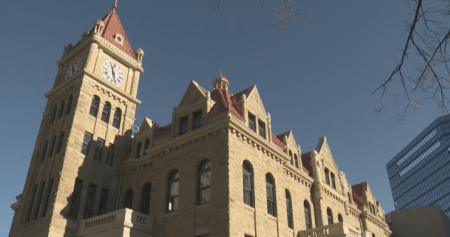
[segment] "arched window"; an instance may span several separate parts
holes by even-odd
[[[343,218],[341,214],[338,214],[338,220],[339,222],[343,222]]]
[[[374,233],[372,233],[372,237],[376,237]]]
[[[325,169],[325,176],[326,182],[329,186],[330,184],[329,170],[326,168]]]
[[[128,189],[125,194],[124,199],[124,205],[122,205],[126,208],[132,209],[130,208],[132,208],[133,194],[133,190],[129,189]]]
[[[64,102],[63,100],[60,106],[60,110],[59,114],[58,119],[61,119],[64,113],[65,100]]]
[[[100,104],[100,98],[98,96],[94,96],[94,98],[92,100],[89,114],[92,116],[96,117],[98,112],[99,102]]]
[[[140,158],[140,154],[142,146],[142,142],[139,142],[136,147],[136,153],[135,157],[136,159]]]
[[[73,96],[70,96],[68,100],[66,112],[66,114],[69,114],[71,110],[72,100],[73,102]]]
[[[327,208],[327,213],[328,223],[329,225],[333,224],[333,217],[332,212],[330,208]]]
[[[244,161],[243,164],[243,195],[244,203],[252,207],[254,207],[253,188],[253,170],[251,165],[248,161]]]
[[[197,195],[197,204],[202,204],[209,203],[211,198],[211,164],[209,160],[206,160],[201,163],[198,168],[198,174]]]
[[[352,200],[349,192],[348,194],[347,192],[348,196],[348,200],[350,204],[352,204]]]
[[[334,173],[331,173],[331,182],[332,188],[336,189],[335,178],[335,177]]]
[[[108,102],[106,102],[103,108],[103,110],[101,118],[102,121],[108,123],[109,121],[110,114],[111,108],[111,104]]]
[[[271,174],[266,174],[266,184],[267,202],[267,208],[268,214],[273,215],[271,216],[276,216],[276,199],[275,186],[275,182]]]
[[[116,110],[114,114],[113,123],[113,127],[117,128],[118,130],[120,127],[122,112],[120,109],[121,108],[116,108]]]
[[[299,168],[299,165],[298,158],[297,154],[294,154],[294,164],[296,168]]]
[[[293,155],[291,150],[289,150],[290,161],[291,165],[295,164],[293,162]]]
[[[305,219],[306,229],[311,229],[312,227],[312,222],[310,206],[308,201],[306,199],[304,202],[304,207]]]
[[[151,185],[152,184],[148,183],[143,186],[142,191],[141,203],[140,212],[147,215],[149,214],[150,204]]]
[[[144,143],[144,147],[143,154],[146,155],[147,154],[146,151],[148,148],[150,143],[150,139],[148,138],[147,138]]]
[[[174,212],[178,210],[178,204],[179,184],[179,172],[176,170],[169,175],[167,186],[167,200],[166,211],[167,213]]]
[[[292,229],[293,227],[293,220],[292,205],[290,192],[286,189],[285,191],[286,199],[287,217],[288,223],[288,227]]]

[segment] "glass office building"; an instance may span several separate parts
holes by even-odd
[[[394,201],[397,205],[397,209],[406,209],[433,204],[438,204],[445,213],[450,217],[450,114],[437,119],[423,131],[399,153],[391,160],[386,165],[388,175]]]

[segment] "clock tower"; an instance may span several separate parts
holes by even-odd
[[[136,106],[141,103],[136,97],[140,75],[143,73],[142,62],[144,51],[139,48],[133,52],[116,11],[118,5],[114,5],[112,11],[100,20],[96,21],[92,29],[84,33],[78,43],[65,45],[62,57],[57,63],[58,68],[53,87],[45,96],[48,100],[43,116],[29,168],[23,193],[17,197],[17,202],[11,206],[15,211],[10,236],[75,236],[78,220],[102,214],[116,209],[119,178],[115,170],[120,161],[119,157],[125,157],[130,150],[132,129],[135,118]]]

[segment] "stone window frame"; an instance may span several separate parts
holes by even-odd
[[[89,109],[89,114],[94,117],[97,117],[100,103],[100,98],[96,95],[95,95],[92,100],[91,102],[90,111]]]
[[[180,182],[179,175],[179,171],[177,170],[173,170],[168,177],[167,188],[166,208],[166,213],[168,213],[177,212],[178,208],[179,188],[179,180]],[[172,185],[178,185],[176,188],[176,194],[171,194],[172,189]],[[175,204],[176,201],[176,206]]]
[[[274,176],[269,173],[267,173],[266,176],[266,187],[267,213],[272,216],[277,217],[277,211],[276,192],[275,179],[272,177]]]
[[[140,212],[143,214],[149,215],[150,207],[151,190],[152,184],[148,182],[144,184],[141,191],[141,195]]]
[[[101,118],[101,122],[102,121],[108,124],[109,122],[111,111],[111,104],[110,102],[106,102],[104,106],[103,107]]]
[[[312,223],[311,210],[311,206],[307,200],[305,200],[304,203],[304,209],[305,219],[305,223],[306,229],[312,229]]]
[[[130,188],[129,190],[128,188],[124,195],[123,208],[127,208],[132,209],[133,199],[134,193],[132,189]]]
[[[120,126],[122,114],[122,110],[120,108],[116,108],[114,115],[113,122],[112,124],[114,128],[119,129],[120,129]]]
[[[288,223],[288,227],[291,229],[293,229],[293,215],[292,200],[291,195],[288,189],[285,190],[286,200],[287,217]]]
[[[206,204],[210,202],[211,198],[211,164],[210,160],[203,160],[198,167],[197,176],[197,205],[201,205]],[[210,177],[209,185],[207,186],[203,186],[202,183],[202,175],[205,174],[207,175],[208,172]],[[203,201],[204,199],[202,194],[204,190],[206,190],[209,189],[209,197],[207,198],[209,201]]]
[[[246,159],[243,163],[243,203],[251,207],[254,207],[254,181],[253,177],[254,177],[252,164],[248,161]],[[247,186],[247,188],[245,184],[249,184]],[[248,199],[247,201],[246,197],[247,195]]]
[[[328,226],[329,225],[334,224],[333,215],[332,211],[328,206],[327,211]]]
[[[125,39],[124,36],[119,33],[115,33],[113,37],[115,42],[123,46],[123,43]]]

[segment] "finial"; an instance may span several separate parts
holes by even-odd
[[[220,77],[222,77],[222,68],[220,68]]]
[[[117,8],[117,0],[116,0],[114,5],[113,6],[113,10],[114,12]]]

